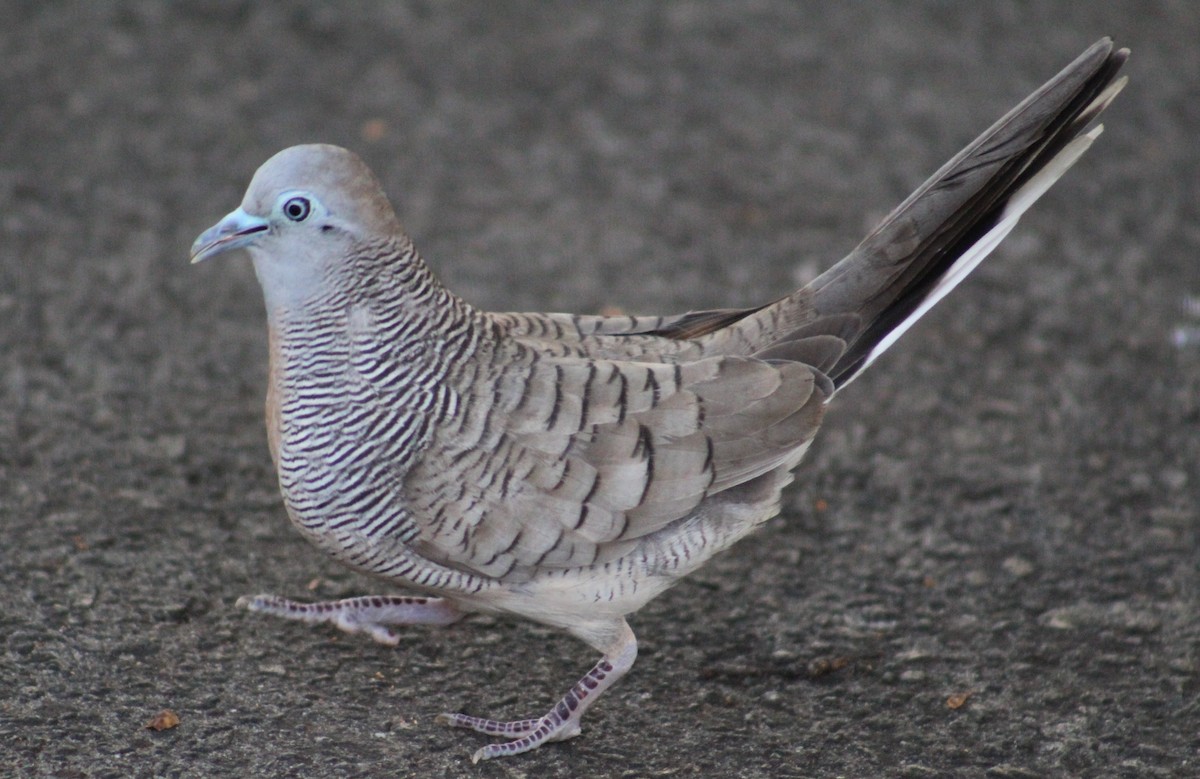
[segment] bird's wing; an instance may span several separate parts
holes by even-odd
[[[620,557],[642,538],[690,514],[705,497],[750,480],[794,460],[794,454],[815,436],[832,384],[817,370],[800,362],[727,356],[677,364],[645,363],[544,356],[525,349],[525,358],[507,369],[496,391],[475,400],[488,405],[489,411],[460,414],[455,427],[440,430],[436,446],[407,479],[408,507],[419,529],[411,547],[433,561],[489,576],[518,576],[536,569],[588,565]]]
[[[488,314],[492,319],[501,324],[513,337],[551,340],[569,343],[578,343],[594,337],[615,336],[659,335],[677,339],[690,339],[720,329],[758,311],[763,307],[743,309],[718,309],[666,316],[600,315],[584,315],[561,313],[508,312]]]
[[[488,314],[492,321],[509,337],[538,352],[549,355],[618,360],[658,362],[683,362],[697,360],[707,355],[699,337],[726,327],[756,312],[758,308],[697,311],[668,316],[580,315],[556,313],[518,313]]]
[[[420,530],[413,546],[431,559],[495,577],[538,567],[582,565],[617,557],[642,538],[689,514],[707,496],[794,462],[794,454],[815,435],[826,399],[852,379],[988,254],[1027,208],[1075,162],[1100,131],[1085,129],[1124,85],[1116,75],[1128,54],[1102,39],[955,157],[888,217],[853,253],[805,288],[761,309],[697,312],[669,318],[507,314],[492,319],[525,358],[505,366],[503,382],[475,382],[488,396],[463,398],[463,407],[479,409],[440,430],[424,461],[409,474],[409,506]]]

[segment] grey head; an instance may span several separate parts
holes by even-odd
[[[338,266],[352,260],[355,247],[403,239],[403,231],[380,184],[365,163],[351,151],[332,145],[313,144],[290,147],[272,156],[255,172],[240,206],[199,236],[191,248],[193,264],[236,249],[246,249],[251,255],[269,307],[293,304],[318,295]]]

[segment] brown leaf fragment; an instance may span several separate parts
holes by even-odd
[[[973,694],[972,692],[968,691],[967,692],[955,693],[948,696],[946,700],[946,706],[952,710],[957,710],[963,706]]]
[[[384,120],[377,118],[365,121],[360,130],[363,140],[373,143],[382,140],[387,132],[387,126]]]
[[[808,663],[807,671],[810,678],[817,678],[842,670],[850,664],[850,658],[843,656],[836,656],[834,657],[819,657],[812,660]]]
[[[144,726],[144,728],[156,731],[160,731],[174,728],[179,725],[181,721],[178,715],[172,710],[168,709],[164,709],[153,716]]]

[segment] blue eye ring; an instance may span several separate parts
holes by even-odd
[[[310,201],[306,198],[300,196],[296,196],[288,199],[283,205],[281,211],[286,218],[294,222],[302,222],[308,217],[312,210]]]

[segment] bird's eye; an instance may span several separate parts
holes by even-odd
[[[290,220],[296,222],[300,222],[307,218],[311,211],[311,205],[309,200],[303,197],[296,196],[291,198],[284,203],[282,210],[283,214]]]

